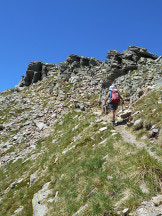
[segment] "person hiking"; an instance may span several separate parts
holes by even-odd
[[[121,100],[122,100],[122,104],[124,104],[124,101],[117,88],[115,86],[113,82],[112,84],[109,88],[109,90],[105,99],[105,101],[104,105],[106,106],[108,100],[109,98],[109,108],[112,112],[112,123],[115,127],[116,126],[115,121],[115,117],[116,111],[119,105]]]

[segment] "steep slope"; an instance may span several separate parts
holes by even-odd
[[[75,55],[69,56],[67,60],[58,66],[39,63],[30,63],[26,75],[17,87],[0,94],[0,177],[0,215],[4,216],[46,215],[136,215],[140,215],[136,209],[142,201],[151,199],[161,193],[161,179],[162,173],[160,144],[161,140],[161,95],[160,81],[161,77],[161,60],[155,55],[148,53],[146,49],[130,47],[128,51],[121,54],[113,51],[109,53],[109,62],[100,62],[92,58],[79,57]],[[135,128],[135,121],[141,118],[142,126],[136,133],[139,140],[135,142],[144,144],[141,149],[123,136],[124,129],[131,136],[131,130],[121,124],[116,128],[112,127],[110,117],[103,115],[100,105],[110,82],[114,77],[126,100],[126,108],[129,104],[133,114],[131,118],[133,132]],[[160,203],[152,207],[153,212],[158,215],[162,209]],[[154,129],[158,129],[158,133],[154,136],[143,139],[144,134],[149,135]],[[151,120],[151,127],[147,130],[146,119]],[[138,93],[140,89],[144,93]],[[151,114],[147,115],[149,110]]]

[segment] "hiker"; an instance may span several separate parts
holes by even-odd
[[[114,126],[116,125],[115,122],[115,114],[119,104],[120,104],[120,100],[122,100],[122,104],[124,104],[124,101],[120,94],[118,90],[115,86],[113,82],[112,84],[109,88],[109,91],[105,99],[105,101],[104,105],[106,106],[108,100],[109,98],[109,108],[112,112],[112,122]]]

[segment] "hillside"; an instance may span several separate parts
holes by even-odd
[[[122,53],[112,50],[108,52],[108,60],[101,62],[93,58],[80,57],[76,55],[71,55],[62,63],[58,65],[39,62],[31,62],[27,69],[26,74],[16,88],[0,93],[0,216],[30,216],[59,215],[63,216],[102,215],[137,215],[160,215],[162,211],[161,181],[162,177],[161,151],[162,143],[162,58],[155,55],[142,48],[132,46]],[[109,86],[112,81],[117,85],[125,100],[124,113],[119,109],[117,118],[118,126],[112,126],[110,115],[105,115],[102,111],[102,105]]]

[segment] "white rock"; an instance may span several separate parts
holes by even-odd
[[[88,204],[83,205],[85,206],[80,207],[80,208],[77,212],[72,215],[73,216],[79,216],[80,213],[85,210],[88,206]]]
[[[107,122],[103,121],[102,124],[103,125],[107,125]]]
[[[114,178],[111,176],[107,176],[108,181],[109,180],[112,180]]]
[[[134,126],[135,126],[141,123],[142,121],[142,119],[139,119],[134,122]]]
[[[12,216],[15,216],[20,213],[23,209],[23,207],[19,207],[18,209],[14,211],[14,215]]]
[[[42,189],[35,194],[34,195],[33,200],[32,198],[33,212],[33,216],[45,216],[47,214],[48,208],[44,203],[43,201],[47,199],[48,195],[52,193],[51,192],[48,188],[48,187],[50,183],[51,182],[49,182],[45,184]]]
[[[131,115],[134,116],[140,113],[140,111],[136,111],[136,112]]]
[[[99,145],[101,145],[105,144],[108,139],[107,137],[106,139],[100,142]]]
[[[129,209],[130,208],[126,208],[123,210],[123,214],[124,214],[128,213]]]
[[[113,133],[112,136],[114,136],[118,134],[119,133]]]
[[[69,151],[75,148],[75,144],[74,146],[67,148],[61,153],[64,154],[65,154]]]
[[[102,158],[104,159],[102,160],[106,160],[107,162],[108,158],[108,154]]]
[[[155,206],[159,206],[162,205],[162,195],[158,195],[158,196],[152,198],[153,202]]]
[[[47,128],[47,125],[42,122],[38,122],[37,124],[36,122],[36,125],[39,129],[40,130]]]
[[[141,184],[143,185],[140,185],[140,188],[143,193],[149,193],[149,191],[146,185],[145,184]]]
[[[102,131],[100,132],[107,130],[107,127],[102,127],[104,128],[100,128],[99,131]]]

